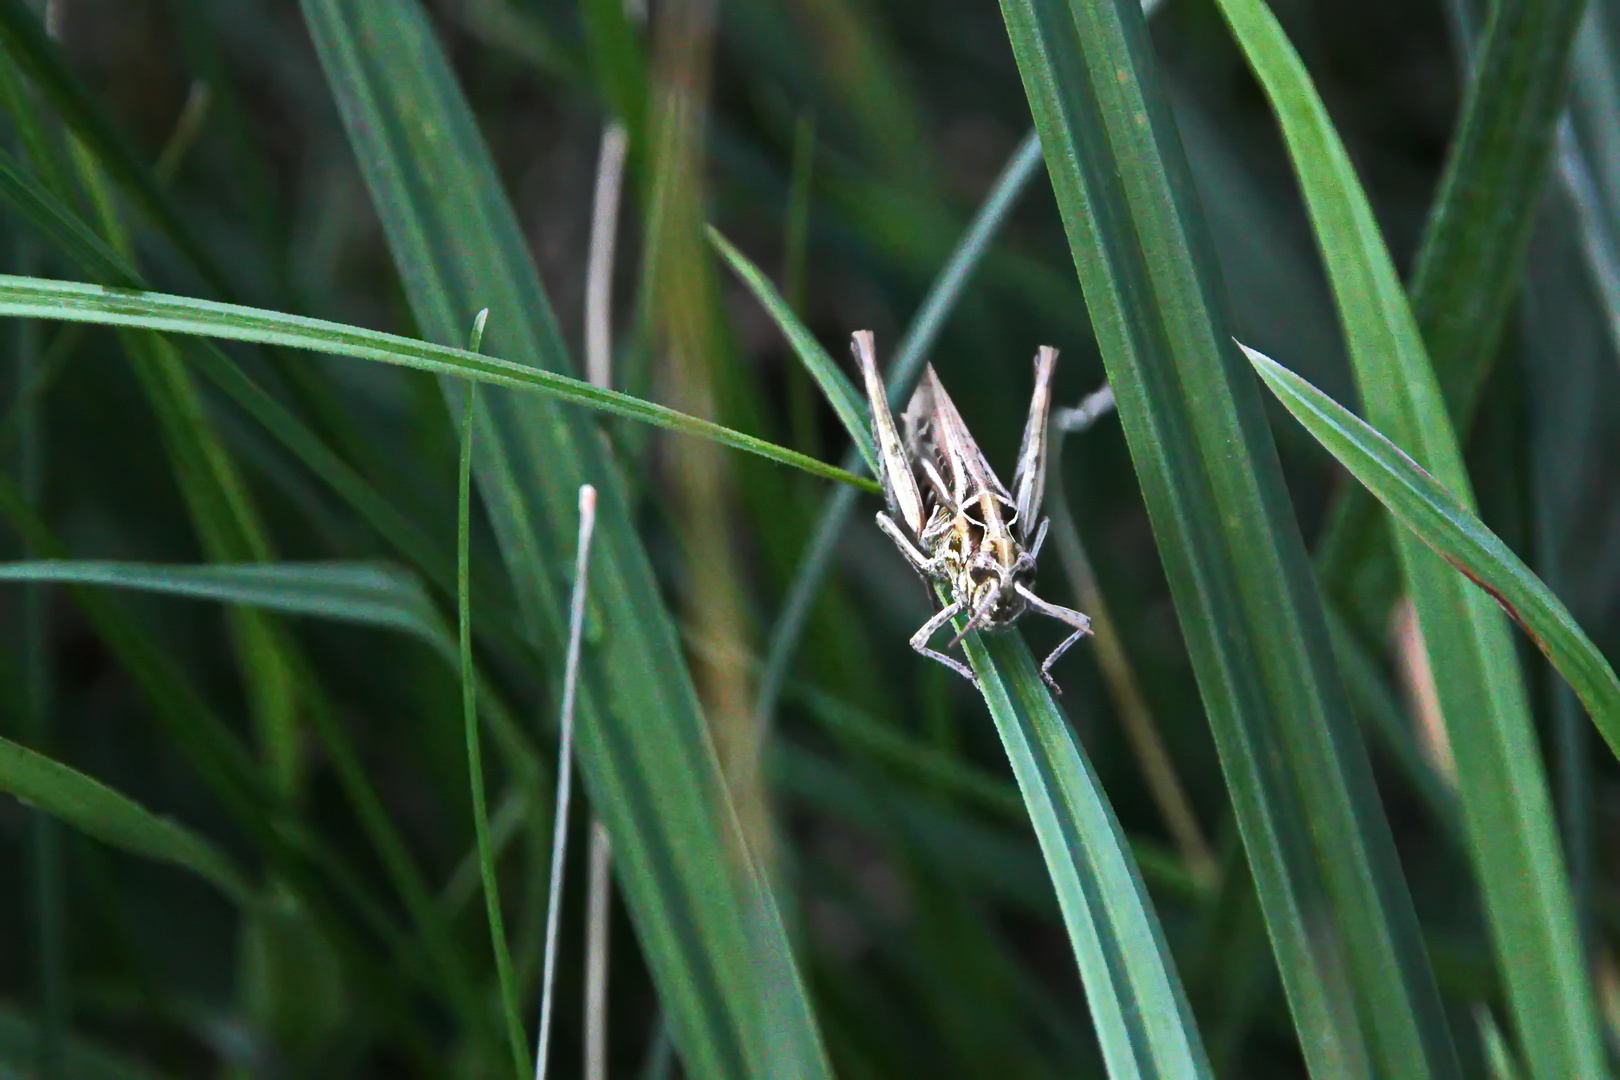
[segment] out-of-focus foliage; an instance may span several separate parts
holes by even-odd
[[[1376,425],[1391,402],[1360,403],[1317,238],[1269,104],[1214,0],[1163,0],[1143,49],[1087,59],[1057,57],[1053,92],[1084,98],[1117,62],[1121,101],[1144,87],[1173,209],[1130,198],[1153,189],[1150,168],[1090,208],[1111,240],[1139,238],[1106,270],[1071,250],[1076,183],[1018,158],[1037,119],[1046,153],[1072,116],[1032,115],[1032,47],[1008,26],[1093,42],[1073,14],[1137,26],[1129,0],[0,0],[0,273],[153,289],[462,346],[478,305],[492,307],[484,352],[566,374],[585,372],[587,279],[604,130],[628,138],[617,246],[609,268],[612,388],[859,473],[859,399],[830,406],[797,355],[814,343],[842,364],[850,331],[874,329],[886,366],[904,339],[920,344],[1002,478],[1009,480],[1031,388],[1030,358],[1041,343],[1060,349],[1055,401],[1061,415],[1106,376],[1083,283],[1133,445],[1111,414],[1057,441],[1039,592],[1099,617],[1057,667],[1062,713],[1037,692],[1016,646],[997,642],[975,659],[1013,673],[995,718],[1025,743],[1012,768],[982,697],[907,646],[932,597],[870,520],[881,503],[780,462],[504,387],[483,387],[468,588],[495,878],[531,1041],[541,966],[575,484],[605,489],[587,614],[579,769],[551,1075],[578,1075],[583,1043],[586,851],[591,813],[616,830],[607,1027],[608,1075],[1097,1076],[1126,1068],[1132,1039],[1171,1044],[1193,1030],[1183,1059],[1218,1076],[1390,1075],[1404,1038],[1445,1045],[1406,1075],[1530,1075],[1556,1035],[1517,1028],[1466,825],[1491,794],[1459,787],[1434,683],[1376,510],[1335,517],[1353,480],[1264,392],[1235,353],[1201,369],[1177,350],[1226,328]],[[454,644],[460,384],[444,371],[120,327],[9,318],[0,323],[0,1075],[63,1077],[510,1076],[512,1059],[485,912]],[[1564,605],[1592,648],[1620,656],[1620,5],[1593,0],[1566,64],[1562,0],[1271,0],[1363,187],[1430,352],[1487,348],[1473,417],[1452,414],[1480,519]],[[1620,1030],[1620,775],[1579,700],[1521,634],[1517,657],[1570,879],[1594,1021]],[[1185,227],[1208,324],[1179,323],[1178,293],[1097,300],[1100,283],[1127,280],[1138,256],[1156,288]],[[1508,191],[1531,187],[1529,244],[1474,201],[1434,214],[1450,152],[1483,155],[1448,167]],[[1455,141],[1465,101],[1554,115],[1566,66],[1571,119]],[[1178,457],[1175,422],[1225,424],[1229,402],[1187,400],[1188,388],[1238,387],[1230,427],[1243,437]],[[1219,553],[1164,551],[1167,507],[1195,507],[1225,545]],[[1246,550],[1229,485],[1255,475],[1276,555]],[[1491,305],[1499,341],[1473,340],[1422,304],[1453,296]],[[1121,992],[1164,1007],[1112,1023],[1087,973],[1148,972]],[[1407,1029],[1369,1000],[1381,977],[1440,1007]],[[707,237],[713,225],[776,289],[769,312]],[[1492,155],[1553,139],[1546,190]],[[1224,675],[1234,705],[1221,705],[1211,658],[1240,634],[1252,669]],[[1490,27],[1509,25],[1535,55],[1491,52]],[[1049,876],[1048,864],[1083,835],[1104,846]],[[1300,657],[1321,687],[1264,684]],[[1019,627],[1037,656],[1061,630],[1036,617]],[[1243,748],[1265,783],[1229,791]],[[803,569],[811,547],[831,550],[824,579]],[[1319,611],[1303,551],[1324,569]]]

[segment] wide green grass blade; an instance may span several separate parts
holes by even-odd
[[[1425,228],[1410,280],[1409,294],[1417,325],[1454,424],[1464,436],[1470,430],[1479,393],[1495,358],[1504,320],[1521,286],[1529,244],[1558,141],[1559,120],[1565,106],[1577,29],[1587,5],[1585,0],[1493,0],[1469,75],[1460,120]],[[1382,633],[1394,597],[1395,557],[1375,501],[1359,487],[1349,486],[1328,513],[1329,526],[1317,551],[1321,579],[1328,592],[1356,622],[1363,638],[1375,641]]]
[[[1065,717],[1056,706],[1023,642],[1014,635],[990,636],[973,633],[963,643],[1006,750],[1040,844],[1087,993],[1087,1003],[1111,1078],[1195,1078],[1212,1076],[1203,1045],[1152,905],[1118,822]]]
[[[0,788],[20,801],[57,818],[84,833],[129,853],[186,868],[209,881],[238,904],[251,907],[259,902],[252,887],[228,857],[213,844],[172,819],[154,813],[133,800],[85,774],[9,740],[0,738]]]
[[[1525,690],[1505,617],[1496,604],[1447,567],[1416,535],[1401,529],[1396,538],[1405,580],[1425,640],[1450,738],[1472,854],[1509,1000],[1533,1075],[1542,1079],[1601,1075],[1603,1061],[1568,885]],[[1221,0],[1221,8],[1272,104],[1296,170],[1330,279],[1368,420],[1420,463],[1466,507],[1472,491],[1443,396],[1401,284],[1355,172],[1302,63],[1262,0]]]
[[[1620,678],[1552,591],[1454,494],[1383,435],[1296,374],[1261,353],[1245,349],[1258,372],[1294,416],[1374,496],[1427,545],[1504,607],[1570,684],[1613,751],[1620,757]]]
[[[774,903],[747,854],[672,625],[631,518],[618,468],[590,419],[535,395],[481,394],[476,471],[527,625],[547,655],[560,658],[566,623],[567,572],[578,488],[588,481],[599,491],[599,523],[591,590],[604,629],[582,666],[577,706],[580,764],[594,810],[612,834],[616,868],[644,955],[689,1073],[707,1077],[828,1076],[829,1066]],[[301,6],[387,235],[418,324],[435,342],[459,342],[477,309],[490,308],[489,347],[531,378],[584,387],[552,372],[569,370],[567,355],[519,228],[472,116],[424,14],[412,0],[306,0]]]
[[[650,402],[526,364],[451,347],[321,320],[235,305],[136,290],[0,275],[0,314],[139,328],[272,345],[394,364],[436,374],[457,376],[499,386],[536,391],[569,402],[704,438],[866,490],[878,491],[875,482],[761,439]]]
[[[1001,4],[1073,255],[1220,756],[1305,1059],[1314,1076],[1454,1077],[1459,1069],[1365,752],[1334,665],[1329,638],[1253,377],[1233,340],[1221,277],[1140,11],[1132,1],[1003,0]]]

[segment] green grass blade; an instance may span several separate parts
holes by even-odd
[[[360,472],[324,442],[300,418],[246,374],[240,366],[209,340],[189,342],[185,358],[244,412],[276,438],[357,513],[385,540],[447,595],[455,591],[453,560],[425,532],[393,506]],[[0,199],[8,203],[48,241],[99,283],[134,288],[146,288],[146,280],[72,211],[16,163],[0,155]],[[481,633],[492,633],[508,648],[518,644],[504,608],[488,603]],[[30,396],[40,391],[30,386]],[[3,432],[12,421],[0,425]]]
[[[129,327],[273,345],[395,364],[436,374],[456,376],[495,385],[535,391],[569,402],[703,438],[865,490],[877,492],[876,483],[792,450],[620,392],[594,387],[581,380],[516,362],[445,346],[320,320],[235,305],[141,291],[0,275],[0,314]]]
[[[760,270],[711,226],[708,231],[709,240],[772,318],[783,333],[851,436],[861,460],[871,474],[877,474],[877,452],[871,436],[870,420],[857,388],[797,317],[791,307]]]
[[[578,488],[587,481],[599,491],[599,523],[593,565],[593,591],[605,629],[582,665],[577,706],[580,765],[593,807],[612,835],[618,879],[688,1071],[694,1075],[737,1078],[776,1072],[814,1079],[830,1071],[775,905],[748,860],[672,624],[635,529],[617,468],[590,419],[535,395],[482,395],[476,470],[525,620],[548,656],[560,657],[566,630],[567,561]],[[570,368],[555,321],[470,110],[420,7],[408,0],[306,0],[301,6],[383,224],[419,326],[435,342],[459,341],[474,311],[490,307],[489,348],[517,359],[525,377],[605,393],[554,373]]]
[[[1503,606],[1571,685],[1612,750],[1620,757],[1620,678],[1552,591],[1455,495],[1383,435],[1296,374],[1262,354],[1245,349],[1258,372],[1294,416],[1365,487],[1424,543]]]
[[[62,559],[0,563],[0,581],[31,581],[118,587],[393,629],[419,637],[446,655],[454,653],[453,642],[424,590],[413,577],[389,565],[346,562],[182,565],[115,561]]]
[[[1396,538],[1404,576],[1425,639],[1453,749],[1465,821],[1508,997],[1534,1077],[1599,1076],[1603,1063],[1569,892],[1528,704],[1506,620],[1490,598],[1470,587],[1414,535],[1401,529]],[[1353,370],[1372,425],[1406,450],[1464,505],[1471,501],[1471,489],[1444,399],[1401,284],[1349,159],[1299,58],[1261,0],[1221,0],[1221,8],[1269,97],[1295,165],[1349,345]]]
[[[1002,7],[1077,269],[1220,756],[1306,1062],[1315,1076],[1453,1077],[1455,1056],[1366,755],[1334,665],[1329,638],[1252,375],[1230,335],[1224,288],[1139,8],[1133,3],[1003,0]]]
[[[473,659],[470,590],[470,539],[471,465],[474,441],[473,407],[477,397],[475,389],[466,395],[458,473],[457,534],[459,661],[463,718],[477,849],[487,917],[516,1080],[527,1080],[531,1068],[504,923],[486,800],[477,708],[477,682]],[[481,335],[487,311],[479,313],[474,332],[475,339]],[[477,340],[470,347],[477,351]]]
[[[251,886],[223,851],[176,821],[156,814],[99,781],[9,740],[0,739],[0,789],[21,801],[105,843],[140,856],[186,868],[209,881],[239,905],[250,906],[259,903]]]
[[[48,37],[38,15],[22,0],[0,0],[0,42],[50,102],[51,106],[114,179],[124,188],[221,295],[230,295],[229,278],[196,237],[168,195],[85,90],[69,68],[57,45]]]
[[[91,277],[109,284],[135,286],[140,284],[139,273],[124,256],[105,241],[27,171],[25,167],[7,152],[0,150],[0,197],[47,239],[81,265]]]
[[[1024,644],[1014,635],[984,636],[974,633],[963,642],[1017,779],[1048,869],[1081,974],[1098,1040],[1112,1079],[1212,1077],[1202,1044],[1156,917],[1122,831],[1063,714],[1055,704]]]
[[[1453,422],[1463,435],[1470,430],[1479,392],[1495,358],[1502,325],[1521,284],[1530,239],[1558,140],[1559,119],[1564,109],[1576,33],[1587,4],[1582,0],[1494,0],[1467,84],[1461,119],[1423,234],[1410,283],[1412,309]],[[1394,582],[1394,558],[1373,499],[1352,485],[1329,512],[1330,527],[1322,539],[1318,560],[1325,589],[1361,622],[1357,629],[1369,640],[1381,634],[1393,596],[1388,587],[1367,590],[1366,581]],[[1369,573],[1368,560],[1382,565]]]

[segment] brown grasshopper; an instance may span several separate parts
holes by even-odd
[[[1036,610],[1076,628],[1041,664],[1041,677],[1058,693],[1050,668],[1091,626],[1085,614],[1047,602],[1032,592],[1037,560],[1050,521],[1040,515],[1047,463],[1050,386],[1057,350],[1042,346],[1035,359],[1035,383],[1011,495],[993,472],[932,368],[928,366],[903,415],[904,442],[897,431],[877,369],[872,332],[855,332],[852,348],[865,381],[877,444],[881,483],[890,512],[876,514],[877,523],[923,577],[948,595],[948,601],[909,640],[914,650],[977,682],[967,665],[929,646],[932,636],[953,617],[967,612],[969,620],[945,648],[953,649],[970,630],[1003,631],[1028,610]]]

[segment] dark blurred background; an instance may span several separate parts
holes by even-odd
[[[1011,780],[994,733],[967,687],[904,647],[928,602],[861,507],[777,718],[783,751],[771,777],[789,908],[834,1057],[845,1076],[1100,1075],[1077,978],[1028,827],[835,735],[817,691],[953,761],[1004,795]],[[700,197],[709,219],[773,278],[836,358],[853,329],[873,328],[884,358],[1031,122],[998,8],[987,0],[736,0],[715,10]],[[202,121],[169,183],[186,214],[253,305],[416,335],[390,254],[296,5],[289,0],[59,0],[61,44],[76,72],[148,160],[157,160],[190,106]],[[240,931],[231,906],[198,880],[65,833],[65,926],[74,1031],[114,1055],[111,1075],[246,1075],[411,1076],[382,1034],[338,1035],[360,1007],[339,977],[318,978],[271,1023],[244,998]],[[1557,588],[1607,655],[1620,653],[1620,379],[1610,327],[1567,230],[1556,184],[1532,257],[1531,292],[1505,338],[1469,449],[1485,520],[1538,569],[1557,561]],[[1152,30],[1245,338],[1349,404],[1354,397],[1318,258],[1271,115],[1208,0],[1164,0]],[[536,0],[427,0],[498,164],[572,351],[582,355],[586,259],[606,93],[574,5]],[[1399,265],[1409,267],[1456,119],[1461,81],[1449,14],[1440,2],[1274,0],[1352,153]],[[1207,1035],[1228,1076],[1303,1075],[1286,1011],[1253,910],[1215,905],[1179,856],[1124,735],[1092,649],[1079,647],[1058,667],[1067,709],[1140,856]],[[77,558],[203,561],[156,424],[113,334],[91,328],[65,346],[42,407],[44,473],[36,505]],[[1057,401],[1071,405],[1104,379],[1044,173],[1038,172],[930,355],[993,463],[1011,471],[1037,344],[1061,348]],[[421,645],[373,631],[301,619],[296,630],[430,882],[446,881],[471,844],[456,681]],[[1060,478],[1144,696],[1216,859],[1230,859],[1234,839],[1225,791],[1122,435],[1110,418],[1067,440]],[[146,699],[66,593],[50,593],[51,753],[244,854],[252,850],[152,721]],[[274,385],[398,506],[447,546],[455,541],[455,432],[427,375],[302,355]],[[717,417],[833,462],[849,443],[768,316],[719,262],[720,320],[710,367]],[[1490,995],[1488,954],[1463,867],[1390,755],[1374,749],[1391,816],[1449,1000]],[[741,604],[733,632],[759,654],[826,484],[770,467],[762,484],[737,465],[723,506]],[[211,401],[285,560],[381,558],[390,554],[257,426]],[[39,1002],[25,837],[29,811],[5,798],[0,817],[0,1072],[4,1076]],[[618,385],[680,401],[679,373],[661,366],[643,288],[649,157],[633,143],[615,279]],[[249,728],[244,692],[216,606],[131,594],[118,600],[234,727]],[[612,983],[614,1076],[659,1063],[657,1008],[621,912]],[[646,539],[677,608],[692,586],[677,540],[682,504],[667,494],[667,440],[632,437]],[[1279,409],[1273,424],[1307,544],[1342,477]],[[380,873],[318,752],[311,748],[305,805],[365,879]],[[78,278],[11,216],[0,215],[8,272]],[[151,230],[137,231],[141,259],[160,290],[206,296],[207,289]],[[0,697],[20,701],[19,591],[0,585],[0,616],[9,634]],[[558,1033],[559,1076],[576,1074],[578,994],[565,991]],[[529,675],[505,671],[506,688],[524,709],[551,700]],[[1616,815],[1612,768],[1594,787],[1599,838]],[[1617,910],[1610,862],[1597,860],[1596,910]],[[1538,658],[1526,656],[1539,711],[1549,716],[1553,694]],[[565,937],[561,985],[580,985],[578,940]],[[28,333],[49,344],[57,329],[4,327],[2,353]],[[808,208],[802,246],[792,226],[796,174]],[[476,903],[456,924],[468,942],[484,941]],[[1068,583],[1048,566],[1043,590],[1072,604]],[[648,54],[669,6],[651,5]],[[1031,646],[1050,648],[1057,630],[1033,627]],[[1380,672],[1394,701],[1402,690],[1394,664]]]

